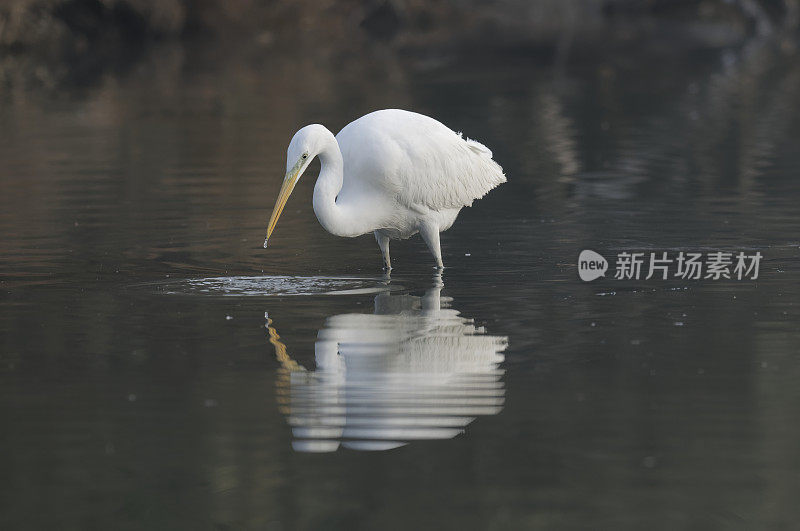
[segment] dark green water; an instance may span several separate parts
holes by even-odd
[[[104,76],[87,87],[34,91],[11,87],[0,98],[0,529],[522,529],[789,529],[797,526],[800,482],[800,217],[800,102],[798,58],[755,45],[737,51],[674,57],[576,60],[557,70],[517,56],[492,61],[455,58],[438,62],[380,56],[357,62],[305,54],[267,53],[252,61],[197,58],[178,50],[160,50],[127,72]],[[510,181],[464,212],[443,238],[445,276],[435,278],[430,256],[419,239],[392,245],[392,279],[382,278],[380,254],[372,236],[343,241],[324,232],[311,211],[313,173],[300,182],[266,251],[259,247],[285,167],[285,147],[299,126],[319,121],[335,131],[357,116],[381,107],[404,107],[431,115],[491,147]],[[759,251],[764,256],[758,280],[579,281],[575,262],[583,248],[613,256],[622,250]]]

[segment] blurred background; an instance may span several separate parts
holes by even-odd
[[[796,495],[800,488],[800,309],[800,150],[800,0],[468,0],[422,1],[0,0],[0,477],[0,529],[406,529],[433,525],[443,529],[792,529],[800,518]],[[388,106],[420,111],[490,146],[509,181],[464,212],[443,236],[444,286],[431,276],[429,255],[419,239],[393,244],[391,293],[380,273],[381,259],[373,238],[335,239],[320,227],[311,208],[314,167],[294,192],[267,251],[260,247],[285,168],[286,147],[297,128],[319,122],[334,131],[369,111]],[[385,335],[385,352],[409,348],[375,323],[397,323],[420,339],[441,338],[418,324],[421,300],[434,299],[454,358],[470,359],[472,344],[490,344],[491,356],[481,367],[501,399],[457,434],[418,440],[386,452],[337,451],[318,455],[295,450],[290,401],[317,388],[294,385],[287,367],[315,369],[318,338],[347,330]],[[620,251],[760,251],[764,256],[758,281],[579,281],[574,263],[581,249],[593,249],[610,258]],[[309,295],[294,297],[274,287],[276,275],[301,275]],[[361,294],[319,295],[342,278]],[[481,395],[469,385],[454,387],[465,404]]]
[[[371,60],[387,64],[382,75],[418,72],[452,61],[455,56],[478,57],[511,55],[563,67],[576,61],[599,60],[617,54],[656,54],[663,59],[729,50],[755,40],[771,40],[785,55],[794,53],[800,10],[797,0],[540,0],[533,2],[509,0],[401,0],[333,1],[233,0],[225,3],[206,0],[5,0],[0,7],[0,48],[3,52],[2,77],[5,87],[13,89],[52,89],[64,83],[87,85],[107,74],[122,75],[158,47],[182,51],[182,62],[195,60],[197,54],[218,55],[217,60],[245,68],[250,62],[278,52],[330,63],[329,69],[346,68],[346,64]]]

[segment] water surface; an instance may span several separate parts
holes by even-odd
[[[433,63],[376,54],[348,67],[303,49],[294,57],[268,51],[257,59],[217,61],[170,49],[160,50],[127,73],[102,78],[90,87],[7,93],[0,104],[0,288],[0,471],[0,526],[4,529],[408,529],[432,523],[434,528],[545,529],[790,529],[798,522],[800,382],[800,226],[799,69],[792,57],[756,44],[746,49],[658,60],[575,59],[559,69],[515,55],[492,61],[454,56]],[[348,240],[331,237],[316,223],[311,206],[314,169],[300,182],[266,251],[260,245],[285,166],[285,147],[296,128],[318,121],[336,130],[355,117],[380,107],[406,107],[431,115],[491,147],[510,181],[463,213],[442,239],[446,272],[439,279],[420,240],[392,244],[393,275],[384,280],[373,236]],[[585,248],[611,255],[623,250],[759,250],[765,258],[757,281],[579,281],[574,262]]]

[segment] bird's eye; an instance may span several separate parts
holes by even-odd
[[[302,157],[302,159],[307,159],[308,155],[309,154],[303,154]]]

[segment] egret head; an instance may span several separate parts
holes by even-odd
[[[320,153],[327,136],[332,135],[323,125],[313,124],[302,128],[293,136],[287,151],[286,174],[268,224],[267,233],[264,243],[265,248],[289,197],[300,178],[307,168],[314,157]]]

